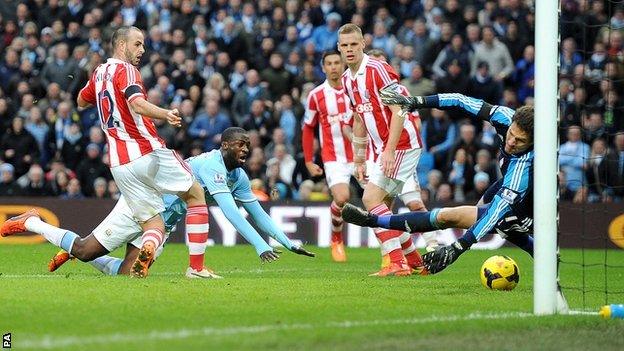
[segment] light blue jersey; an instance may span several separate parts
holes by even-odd
[[[243,168],[236,168],[228,172],[224,162],[221,150],[215,150],[186,159],[196,179],[204,189],[207,205],[218,205],[226,217],[243,237],[254,246],[258,254],[271,249],[257,232],[241,214],[235,201],[240,202],[262,231],[274,238],[287,249],[291,249],[293,245],[287,237],[273,222],[260,205],[251,190],[249,178]],[[165,210],[162,214],[167,232],[171,232],[177,223],[186,217],[186,203],[175,195],[164,195]]]

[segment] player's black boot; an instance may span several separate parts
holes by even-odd
[[[435,274],[443,270],[456,261],[461,254],[467,250],[463,247],[461,243],[456,242],[452,244],[440,247],[434,251],[429,252],[422,256],[424,262],[424,266],[430,274]]]
[[[344,221],[363,227],[377,227],[377,216],[371,214],[349,203],[346,203],[343,208],[341,214]]]

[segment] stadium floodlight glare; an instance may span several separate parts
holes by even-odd
[[[556,252],[557,248],[557,177],[558,162],[557,155],[558,145],[557,122],[557,109],[558,39],[559,35],[558,26],[558,7],[559,1],[537,0],[536,5],[535,54],[535,117],[534,148],[535,152],[534,171],[534,238],[535,242],[534,257],[534,313],[538,315],[556,314],[557,290],[556,286],[557,272]]]

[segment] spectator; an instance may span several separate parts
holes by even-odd
[[[431,118],[422,124],[421,135],[426,151],[434,156],[435,168],[439,169],[446,164],[448,150],[452,147],[457,133],[455,124],[449,119],[448,115],[445,111],[436,109],[431,109]]]
[[[437,193],[439,188],[442,183],[443,177],[442,172],[436,169],[432,170],[432,172],[431,170],[427,176],[426,191],[427,189],[429,194],[432,199],[438,198],[437,197]]]
[[[475,172],[480,173],[478,172],[485,173],[488,177],[489,181],[493,183],[498,180],[502,176],[499,168],[496,163],[492,159],[491,153],[486,149],[482,149],[477,152],[476,159],[476,163],[474,167]]]
[[[316,52],[320,53],[328,50],[335,49],[338,38],[338,28],[342,21],[342,17],[337,13],[333,12],[327,15],[326,20],[327,21],[326,25],[317,27],[312,34],[311,40],[315,44],[315,48]]]
[[[189,127],[188,133],[191,137],[203,140],[203,150],[208,151],[219,148],[221,141],[221,133],[231,125],[230,119],[224,114],[220,112],[218,102],[214,100],[206,100],[205,105],[205,111],[197,115]]]
[[[249,113],[242,122],[241,127],[246,130],[257,130],[261,139],[263,143],[267,143],[269,139],[269,136],[274,126],[270,123],[271,119],[270,113],[266,109],[264,101],[260,100],[254,100],[251,104],[251,109]]]
[[[435,87],[435,83],[431,80],[425,77],[422,66],[417,63],[412,67],[411,73],[408,77],[401,80],[401,84],[407,88],[411,96],[424,96],[433,94],[436,90]]]
[[[469,83],[469,79],[466,72],[462,71],[461,66],[457,60],[452,60],[449,64],[447,68],[447,76],[435,79],[435,84],[437,88],[437,93],[458,93],[463,94],[467,93]]]
[[[477,66],[477,72],[470,78],[468,89],[468,95],[481,99],[491,104],[495,105],[500,103],[502,96],[502,85],[494,81],[493,77],[490,74],[488,62],[482,61]]]
[[[484,147],[476,138],[476,129],[474,125],[467,123],[465,123],[459,126],[459,138],[455,144],[451,149],[449,155],[448,167],[451,166],[452,161],[455,154],[458,149],[463,149],[467,152],[467,157],[471,160],[475,160],[477,152]]]
[[[276,100],[284,94],[288,93],[292,90],[293,82],[293,75],[285,69],[283,57],[280,53],[275,52],[270,55],[269,67],[263,70],[260,75],[263,81],[268,83],[269,98],[272,100]]]
[[[475,203],[479,201],[483,196],[490,185],[490,178],[488,174],[484,172],[479,172],[474,175],[474,189],[466,194],[465,200],[470,203]]]
[[[107,180],[101,177],[94,180],[93,186],[94,192],[93,197],[97,198],[98,199],[104,199],[109,197],[109,195],[107,192]]]
[[[274,153],[273,157],[268,160],[267,164],[270,169],[271,165],[275,163],[279,165],[279,177],[280,181],[289,186],[292,183],[293,173],[296,163],[292,155],[287,153],[287,149],[285,145],[281,144],[275,145]]]
[[[534,64],[535,52],[533,46],[529,45],[524,48],[523,58],[517,62],[514,74],[514,78],[515,84],[519,87],[518,92],[518,98],[521,104],[525,103],[526,98],[534,96],[535,62]]]
[[[451,185],[447,183],[442,183],[439,187],[436,196],[435,200],[441,203],[445,203],[453,201],[453,193]]]
[[[57,83],[62,90],[68,92],[72,92],[76,90],[78,82],[74,77],[78,67],[75,61],[69,57],[69,48],[67,44],[63,43],[60,43],[54,46],[54,58],[46,63],[41,73],[42,80],[44,85],[47,86],[51,83]]]
[[[446,77],[448,73],[448,67],[452,61],[457,61],[463,72],[469,72],[471,65],[472,57],[472,53],[467,46],[464,46],[463,39],[458,33],[452,36],[450,45],[445,48],[437,57],[432,68],[434,74],[438,77]]]
[[[43,169],[37,164],[33,164],[30,168],[27,173],[18,179],[17,182],[20,186],[22,195],[27,196],[49,196],[53,195],[52,189],[46,181],[44,175]]]
[[[495,81],[501,82],[512,74],[514,70],[514,64],[508,50],[505,45],[495,38],[495,33],[492,27],[484,27],[482,30],[482,40],[475,50],[475,52],[472,67],[472,74],[476,73],[478,63],[484,61],[488,63],[491,75],[493,76]]]
[[[260,179],[256,178],[251,180],[250,184],[251,190],[254,195],[258,200],[258,201],[265,202],[270,200],[269,196],[266,192],[266,188],[263,181]]]
[[[28,131],[24,129],[24,120],[19,117],[13,118],[11,127],[5,135],[0,140],[0,157],[4,162],[11,163],[15,168],[15,175],[20,176],[27,172],[33,163],[38,162],[40,154],[38,145],[35,139]]]
[[[99,178],[111,179],[112,178],[108,167],[102,162],[98,145],[94,144],[89,144],[86,148],[86,158],[81,161],[78,165],[76,171],[77,178],[83,186],[82,186],[85,196],[94,196],[94,191],[93,184],[96,179]]]
[[[576,126],[568,128],[567,135],[567,141],[560,146],[559,155],[559,164],[560,168],[564,173],[567,180],[566,186],[571,192],[576,193],[586,182],[584,174],[590,153],[590,146],[581,141],[581,128]]]
[[[448,170],[448,180],[454,189],[454,200],[460,202],[465,201],[465,195],[474,188],[473,180],[474,172],[474,163],[465,150],[460,148],[456,150],[453,160]]]
[[[121,194],[117,186],[115,181],[111,179],[111,180],[108,181],[107,191],[111,199],[112,199],[116,201],[120,199]]]
[[[81,192],[80,182],[76,179],[71,179],[68,184],[66,193],[61,194],[60,198],[64,200],[71,200],[84,199],[84,195]]]
[[[263,100],[268,99],[269,94],[265,88],[259,85],[260,81],[260,77],[257,71],[252,69],[248,71],[245,76],[245,83],[237,92],[234,96],[232,104],[232,111],[234,119],[236,125],[242,126],[245,118],[250,112],[250,108],[253,104],[253,100]]]
[[[21,189],[17,184],[14,179],[14,167],[9,163],[0,164],[0,196],[16,196],[21,195]]]
[[[388,33],[388,29],[384,23],[380,21],[376,21],[374,25],[371,47],[375,49],[379,49],[386,53],[390,57],[388,58],[393,58],[394,47],[397,45],[397,41],[394,35]]]

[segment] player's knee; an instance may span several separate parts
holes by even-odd
[[[96,253],[91,250],[84,244],[82,240],[76,240],[73,245],[72,248],[71,252],[72,256],[73,256],[83,262],[86,262],[91,261],[96,258],[97,258]]]
[[[349,196],[348,192],[346,193],[338,193],[334,194],[333,199],[333,200],[337,205],[341,207],[349,200]]]
[[[203,188],[201,186],[198,182],[193,182],[193,184],[186,193],[179,195],[188,205],[194,205],[205,204],[205,200]]]

